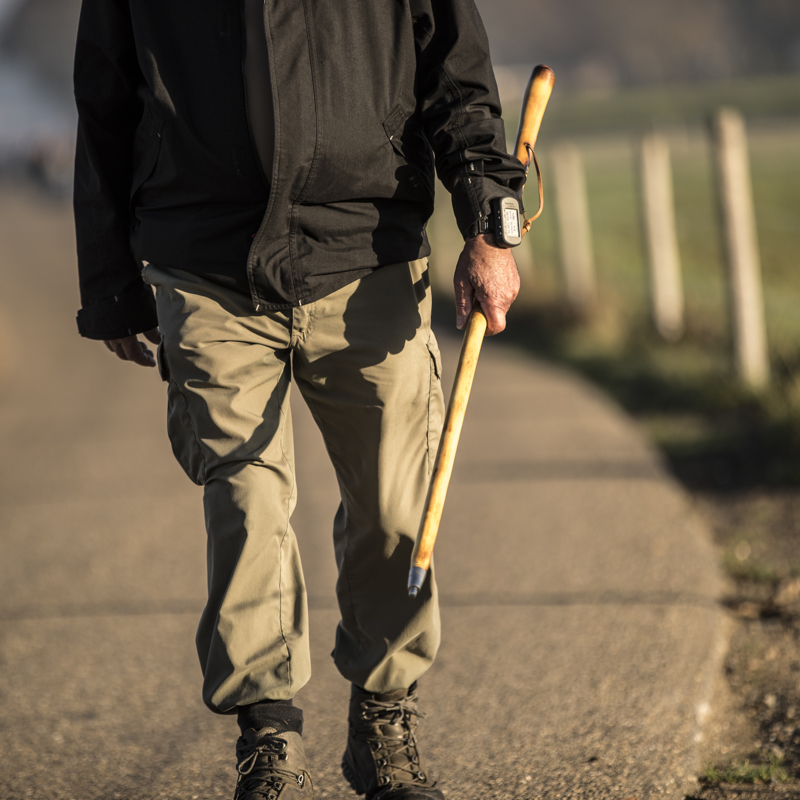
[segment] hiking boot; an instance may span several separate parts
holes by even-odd
[[[278,734],[274,728],[263,728],[257,731],[251,728],[244,731],[238,741],[236,750],[238,777],[234,800],[313,800],[313,789],[301,737],[298,733],[291,731]]]
[[[403,690],[384,694],[372,694],[352,685],[349,713],[349,736],[342,764],[342,772],[356,793],[367,795],[367,800],[444,800],[444,795],[421,766],[415,734],[419,719],[424,716],[417,708],[416,683],[407,692]]]

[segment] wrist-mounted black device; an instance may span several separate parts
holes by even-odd
[[[519,245],[522,240],[520,217],[520,208],[519,201],[513,197],[494,198],[491,202],[491,213],[489,217],[482,218],[471,226],[469,233],[472,236],[485,233],[492,233],[498,246],[507,248]]]

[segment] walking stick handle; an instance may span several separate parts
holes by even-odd
[[[454,385],[447,411],[444,428],[432,475],[421,524],[412,554],[408,583],[408,593],[415,598],[424,583],[431,561],[463,422],[481,347],[488,321],[477,303],[469,318],[458,363]],[[528,168],[533,158],[533,150],[555,79],[553,70],[541,64],[534,69],[528,84],[523,104],[515,152],[516,157]],[[527,222],[521,233],[526,233],[530,226]],[[540,205],[541,209],[541,184],[540,180]]]
[[[410,596],[415,597],[421,588],[430,565],[457,449],[462,426],[482,344],[487,326],[487,320],[480,306],[476,304],[469,317],[457,367],[455,379],[446,414],[443,432],[432,475],[421,525],[412,556],[408,587]]]
[[[542,119],[554,85],[555,75],[552,69],[545,65],[539,65],[533,70],[526,89],[520,119],[514,154],[527,168],[530,163],[541,125]]]

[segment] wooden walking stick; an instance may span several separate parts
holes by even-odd
[[[409,596],[416,597],[425,580],[431,561],[459,439],[482,343],[487,326],[487,320],[477,303],[470,316],[466,329],[447,412],[441,441],[435,463],[421,524],[412,555],[408,584]],[[531,222],[541,214],[543,203],[541,176],[533,151],[547,103],[556,77],[549,67],[541,65],[534,69],[526,90],[514,154],[526,167],[526,173],[532,161],[536,167],[539,191],[539,210],[535,216],[525,221],[521,231],[522,235],[528,232]]]

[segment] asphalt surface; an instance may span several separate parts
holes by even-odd
[[[715,554],[685,499],[630,421],[607,400],[568,374],[487,341],[477,376],[437,549],[437,567],[443,606],[444,640],[439,659],[419,687],[427,718],[420,727],[423,751],[450,798],[683,798],[697,772],[697,749],[726,640]],[[193,637],[205,590],[205,547],[200,490],[191,484],[174,461],[165,434],[163,386],[155,373],[116,360],[99,344],[78,339],[73,321],[77,298],[70,207],[0,188],[0,618],[0,799],[227,798],[233,793],[235,719],[211,715],[202,704]],[[310,591],[314,676],[297,701],[306,711],[306,734],[318,799],[352,797],[337,770],[344,740],[348,688],[329,660],[337,615],[333,590],[335,574],[330,532],[337,490],[318,435],[301,403],[295,405],[300,500],[295,519]],[[458,341],[443,333],[447,384],[451,383]]]

